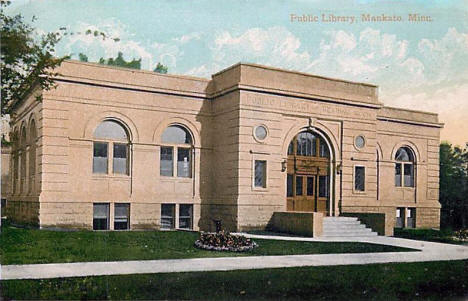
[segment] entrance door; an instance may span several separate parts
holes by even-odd
[[[302,132],[297,135],[290,144],[288,151],[287,178],[287,211],[322,212],[327,214],[329,199],[329,173],[330,153],[327,145],[323,139],[317,135],[311,132]]]

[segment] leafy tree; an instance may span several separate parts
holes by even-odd
[[[141,58],[137,60],[135,59],[132,60],[127,62],[123,57],[123,53],[122,52],[118,52],[118,56],[115,58],[103,59],[105,58],[100,58],[99,63],[109,65],[135,69],[141,69]]]
[[[441,221],[442,227],[447,227],[456,229],[461,228],[466,228],[468,225],[468,149],[463,150],[459,147],[452,147],[452,145],[444,141],[440,146],[440,202],[442,206],[441,215]]]
[[[81,53],[79,53],[79,60],[83,62],[88,62],[88,58],[85,54]]]
[[[45,34],[38,38],[35,38],[34,29],[29,25],[25,23],[21,15],[16,15],[12,17],[6,15],[4,10],[11,3],[8,1],[1,1],[0,19],[1,25],[1,57],[0,61],[1,69],[1,115],[9,113],[7,105],[14,99],[19,99],[37,83],[43,90],[49,90],[54,86],[52,78],[57,75],[53,70],[55,67],[59,66],[66,57],[61,57],[57,58],[53,55],[56,45],[62,37],[63,29],[59,31]]]
[[[168,67],[158,62],[157,66],[156,67],[153,71],[159,73],[163,74],[167,74],[168,70]]]

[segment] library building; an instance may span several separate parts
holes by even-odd
[[[67,60],[57,69],[56,89],[46,90],[36,86],[10,105],[10,146],[2,148],[2,195],[8,219],[15,223],[33,225],[43,228],[105,230],[145,230],[180,229],[214,231],[217,224],[227,231],[274,230],[319,236],[332,235],[331,224],[356,222],[365,224],[370,233],[392,236],[394,227],[439,228],[440,219],[439,188],[439,141],[441,127],[437,114],[385,106],[378,98],[378,87],[372,84],[355,82],[247,63],[239,63],[212,75],[209,79],[159,73]]]

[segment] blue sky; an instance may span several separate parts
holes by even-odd
[[[88,35],[74,35],[63,39],[57,49],[57,55],[86,53],[92,62],[102,57],[115,57],[120,50],[127,59],[142,58],[143,69],[153,69],[158,61],[168,65],[170,73],[205,77],[239,61],[256,63],[321,75],[374,83],[380,86],[380,98],[386,105],[439,112],[441,121],[447,123],[441,137],[457,144],[468,143],[468,1],[440,0],[358,0],[352,1],[292,0],[248,1],[244,0],[226,1],[149,1],[23,0],[13,2],[8,10],[10,14],[20,13],[28,20],[35,16],[38,33],[52,31],[64,26],[75,32],[84,32],[88,29],[105,32],[108,36],[120,38],[118,43],[111,39],[104,40]],[[362,22],[361,14],[401,16],[401,22]],[[355,16],[356,22],[323,22],[322,13],[327,19],[331,13],[336,16]],[[291,14],[318,16],[319,22],[291,22]],[[432,22],[408,22],[409,13],[432,17]]]

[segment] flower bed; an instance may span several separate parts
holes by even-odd
[[[234,235],[221,231],[217,233],[209,233],[201,232],[199,240],[195,241],[195,245],[197,248],[216,251],[244,252],[249,251],[258,246],[254,241],[241,235]]]

